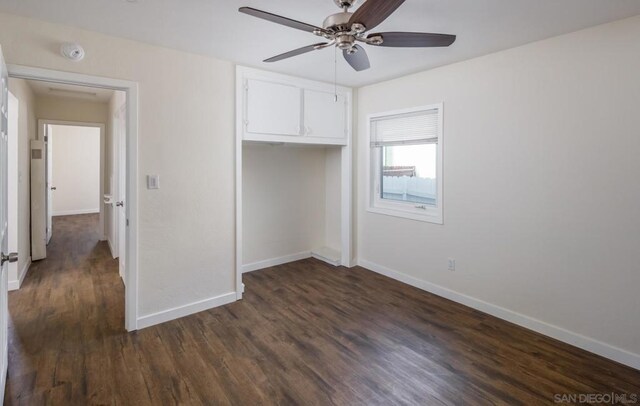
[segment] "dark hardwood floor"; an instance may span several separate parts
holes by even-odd
[[[225,404],[246,405],[269,404],[408,405],[553,404],[554,394],[611,393],[640,394],[640,372],[615,363],[360,268],[333,268],[313,258],[244,275],[245,300],[131,334],[124,331],[124,289],[106,243],[97,241],[95,214],[55,218],[55,235],[49,247],[49,258],[33,265],[20,291],[10,292],[10,355],[5,404],[91,404],[114,405]]]

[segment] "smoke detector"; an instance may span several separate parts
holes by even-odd
[[[66,58],[73,61],[81,61],[85,56],[85,52],[83,48],[79,44],[75,43],[64,43],[61,47],[61,54]]]

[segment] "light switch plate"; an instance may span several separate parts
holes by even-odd
[[[159,181],[159,176],[157,175],[147,175],[147,189],[158,189],[160,188]]]

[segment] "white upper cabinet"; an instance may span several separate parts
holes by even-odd
[[[304,134],[309,137],[346,138],[347,134],[347,106],[345,94],[338,94],[336,100],[336,94],[332,92],[319,91],[306,89],[304,91]]]
[[[330,145],[347,145],[351,136],[351,89],[343,87],[336,88],[332,85],[244,67],[237,67],[237,94],[238,128],[244,141]],[[336,91],[338,96],[336,101]]]
[[[295,86],[267,81],[248,79],[247,84],[247,109],[246,124],[247,132],[257,134],[288,135],[301,135],[301,90]]]

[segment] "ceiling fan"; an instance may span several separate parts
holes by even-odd
[[[357,0],[334,0],[337,6],[341,8],[342,12],[331,15],[325,19],[322,28],[250,7],[240,7],[240,12],[269,21],[312,33],[327,40],[327,42],[318,43],[293,50],[265,60],[264,62],[275,62],[312,51],[329,47],[334,45],[343,51],[343,55],[347,62],[358,72],[370,68],[370,62],[365,50],[358,42],[374,46],[393,47],[448,47],[456,40],[456,35],[408,32],[393,32],[367,33],[381,23],[403,4],[405,0],[368,0],[353,13],[349,10]]]

